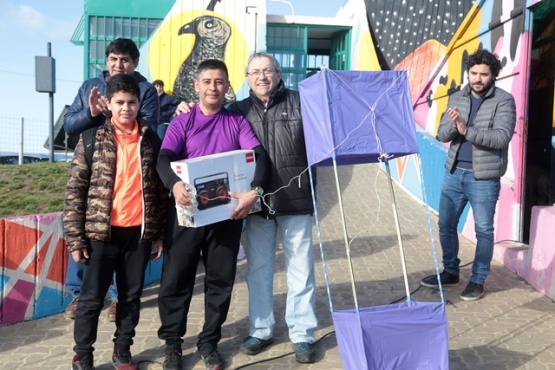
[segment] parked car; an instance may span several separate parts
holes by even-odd
[[[33,163],[40,162],[49,162],[49,154],[39,153],[30,153],[23,155],[23,164]],[[19,164],[19,154],[10,152],[8,153],[0,153],[0,164]],[[66,153],[54,153],[54,162],[63,161],[71,161],[72,153],[64,154]]]

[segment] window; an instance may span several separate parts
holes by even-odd
[[[85,79],[97,76],[101,71],[105,69],[105,49],[108,44],[115,39],[122,37],[131,39],[136,43],[139,48],[147,42],[150,37],[158,27],[163,19],[134,18],[116,17],[90,16],[89,21],[89,27],[90,33],[88,47],[88,58]]]

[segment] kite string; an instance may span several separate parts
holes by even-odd
[[[344,139],[327,152],[321,159],[312,164],[317,164],[329,158],[336,150],[344,145],[356,131],[360,129],[369,116],[370,118],[370,123],[372,126],[377,149],[379,154],[378,160],[380,163],[393,157],[384,151],[381,140],[378,135],[377,130],[377,124],[376,109],[380,100],[392,89],[393,89],[398,81],[403,75],[399,74],[383,92],[379,95],[372,105],[364,99],[334,70],[328,69],[328,71],[335,75],[338,79],[348,90],[352,92],[355,97],[361,101],[368,107],[369,111],[355,127],[347,133]],[[260,197],[261,201],[268,209],[271,215],[275,214],[275,210],[267,203],[267,196],[274,195],[280,191],[291,186],[294,181],[298,182],[298,187],[301,188],[301,177],[310,169],[307,167],[297,175],[291,178],[289,182],[272,192],[265,193],[264,195],[255,195],[252,197]],[[213,198],[218,199],[219,197]]]
[[[328,70],[338,78],[346,87],[349,90],[369,108],[369,113],[363,119],[359,125],[349,132],[345,139],[334,148],[330,152],[326,153],[326,158],[344,143],[349,138],[352,133],[360,128],[368,116],[371,115],[371,122],[378,152],[380,154],[378,159],[382,162],[385,159],[391,158],[392,156],[387,154],[383,149],[381,140],[378,136],[376,122],[377,122],[376,115],[376,108],[381,99],[392,89],[396,86],[396,84],[403,74],[399,74],[396,78],[392,80],[390,84],[377,98],[373,104],[369,103],[360,96],[336,71]]]
[[[332,70],[328,69],[329,72],[333,73],[344,86],[353,93],[354,96],[364,103],[368,107],[369,111],[359,123],[352,130],[348,132],[344,139],[323,156],[324,157],[313,164],[321,163],[331,155],[346,142],[348,141],[352,134],[356,132],[364,123],[369,116],[371,117],[370,121],[372,126],[379,155],[378,161],[382,162],[391,158],[392,156],[388,154],[383,150],[382,143],[377,133],[377,126],[376,109],[379,102],[391,89],[393,89],[398,81],[403,75],[399,74],[382,93],[378,96],[376,100],[371,104],[361,97],[339,74]],[[308,166],[298,175],[292,178],[287,185],[285,185],[277,189],[273,192],[267,193],[261,196],[261,200],[268,209],[270,214],[275,214],[275,212],[266,201],[266,196],[273,195],[277,193],[277,192],[290,186],[294,180],[298,180],[298,187],[300,188],[301,180],[301,176],[308,170]]]

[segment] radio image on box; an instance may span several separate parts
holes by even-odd
[[[228,204],[231,200],[229,193],[230,191],[228,173],[226,172],[222,172],[194,179],[194,185],[197,193],[198,209],[202,210],[222,205]]]
[[[191,227],[200,227],[229,219],[239,203],[239,199],[230,197],[230,193],[250,192],[256,165],[255,156],[253,150],[237,150],[228,152],[181,160],[171,162],[171,166],[174,171],[187,186],[187,191],[192,195],[194,200],[190,206],[181,209],[176,203],[177,221],[180,226]],[[260,211],[262,202],[258,199],[252,208],[251,213]]]

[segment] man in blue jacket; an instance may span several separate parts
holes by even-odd
[[[105,97],[106,83],[110,77],[116,74],[123,73],[134,76],[139,84],[140,90],[140,105],[139,118],[148,125],[150,129],[156,132],[159,118],[159,104],[158,93],[152,84],[138,72],[134,70],[138,66],[140,53],[136,45],[131,39],[120,38],[109,43],[106,49],[106,62],[108,70],[102,71],[98,77],[91,78],[82,84],[72,104],[64,115],[64,129],[69,136],[78,135],[88,129],[102,125],[110,114],[107,105],[108,101]]]
[[[459,299],[466,301],[478,300],[484,293],[483,285],[490,271],[494,245],[494,218],[496,205],[500,194],[500,178],[506,173],[508,162],[508,147],[514,132],[516,121],[516,108],[513,95],[495,86],[495,81],[502,66],[497,56],[486,50],[478,50],[467,58],[466,65],[468,83],[462,90],[455,93],[449,98],[447,109],[441,120],[437,137],[442,142],[451,142],[445,165],[446,171],[442,186],[439,207],[439,236],[442,249],[444,270],[439,277],[442,286],[456,286],[459,282],[460,261],[458,257],[459,243],[457,230],[460,217],[468,202],[471,206],[475,222],[475,230],[477,242],[470,280]],[[422,286],[434,288],[439,285],[436,274],[420,280]]]
[[[86,130],[103,125],[111,114],[107,107],[108,101],[105,96],[107,82],[111,76],[122,73],[134,76],[140,87],[140,104],[138,117],[156,134],[159,118],[159,104],[158,93],[152,84],[143,76],[134,70],[138,66],[140,53],[133,39],[119,38],[108,44],[105,52],[107,69],[101,72],[99,76],[86,80],[79,89],[76,97],[64,116],[64,129],[68,135],[79,135]],[[74,319],[83,275],[83,265],[75,262],[72,258],[69,258],[66,276],[66,288],[72,293],[72,302],[66,307],[65,314],[67,318]],[[114,322],[116,318],[117,290],[113,284],[110,288],[110,298],[112,302],[107,314],[107,319]]]

